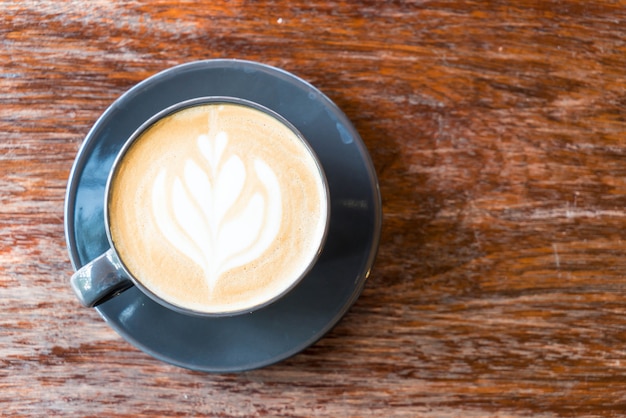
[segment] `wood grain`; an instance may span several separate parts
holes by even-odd
[[[427,417],[518,416],[625,416],[626,404],[626,2],[620,1],[301,1],[77,1],[0,1],[0,410],[6,416],[423,416]],[[115,98],[144,78],[178,63],[218,57],[243,58],[279,66],[315,84],[340,106],[353,121],[369,149],[378,172],[384,205],[383,234],[377,262],[362,297],[339,325],[314,346],[278,365],[240,374],[214,375],[191,372],[161,363],[127,344],[92,310],[80,308],[67,285],[71,269],[63,235],[63,204],[67,176],[81,141],[97,118]]]

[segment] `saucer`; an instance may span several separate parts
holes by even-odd
[[[337,324],[360,295],[375,258],[380,236],[382,217],[381,200],[375,171],[368,152],[359,135],[342,111],[328,98],[312,85],[285,71],[255,62],[236,60],[207,60],[180,65],[156,74],[133,87],[113,103],[96,122],[86,137],[78,153],[69,178],[65,204],[65,234],[72,264],[76,270],[106,251],[109,246],[105,230],[103,207],[106,181],[115,157],[125,141],[143,122],[161,110],[180,101],[205,96],[230,96],[244,98],[268,107],[286,118],[303,134],[317,154],[327,176],[331,200],[331,217],[326,243],[316,264],[298,286],[281,299],[255,312],[227,317],[206,318],[190,316],[170,310],[155,302],[134,286],[95,308],[109,325],[126,340],[143,351],[165,362],[189,369],[210,372],[231,372],[249,370],[269,365],[290,357],[314,343]]]

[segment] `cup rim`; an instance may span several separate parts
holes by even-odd
[[[325,174],[323,166],[317,154],[304,135],[288,120],[277,112],[256,102],[238,97],[228,96],[202,96],[178,102],[159,111],[142,123],[125,141],[123,145],[117,153],[107,177],[104,195],[104,218],[105,232],[110,248],[119,260],[122,268],[130,281],[141,291],[156,302],[169,309],[181,313],[199,317],[228,317],[251,313],[272,304],[292,291],[309,273],[317,263],[325,245],[330,223],[331,213],[331,201],[328,180]],[[113,179],[124,156],[139,137],[155,123],[168,116],[188,108],[208,104],[221,104],[219,103],[240,105],[261,111],[282,123],[296,135],[315,163],[322,186],[324,197],[322,201],[325,205],[326,212],[323,231],[314,254],[307,266],[297,278],[291,282],[289,286],[264,302],[247,307],[230,311],[210,312],[196,310],[175,304],[157,295],[133,275],[118,252],[111,234],[109,215],[109,203]]]

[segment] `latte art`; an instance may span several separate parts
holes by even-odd
[[[267,113],[244,105],[229,103],[207,103],[185,108],[165,117],[149,127],[130,146],[117,165],[109,187],[108,220],[112,241],[122,262],[138,283],[159,299],[181,308],[206,313],[226,313],[244,310],[263,304],[288,290],[306,271],[319,252],[325,233],[328,215],[327,195],[323,174],[313,154],[301,138],[282,122]]]
[[[277,177],[269,166],[261,160],[255,160],[251,171],[247,169],[240,157],[234,154],[224,161],[224,151],[228,145],[228,134],[221,131],[207,135],[200,135],[197,140],[199,152],[203,160],[198,163],[191,158],[186,161],[183,171],[179,176],[169,174],[167,168],[161,168],[153,185],[153,214],[157,225],[163,236],[175,247],[191,259],[203,269],[209,290],[211,293],[222,272],[248,263],[258,258],[271,244],[278,234],[282,215],[281,192]],[[251,196],[242,196],[244,185],[250,182],[254,190]]]

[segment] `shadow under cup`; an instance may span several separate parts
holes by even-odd
[[[323,169],[314,152],[302,135],[282,116],[258,104],[242,99],[226,97],[203,97],[179,103],[162,111],[144,123],[123,146],[114,163],[106,185],[105,222],[110,249],[75,273],[71,281],[79,300],[86,306],[96,306],[134,285],[157,302],[179,312],[204,316],[232,315],[251,311],[267,305],[289,292],[303,278],[316,262],[325,241],[330,217],[329,191]]]

